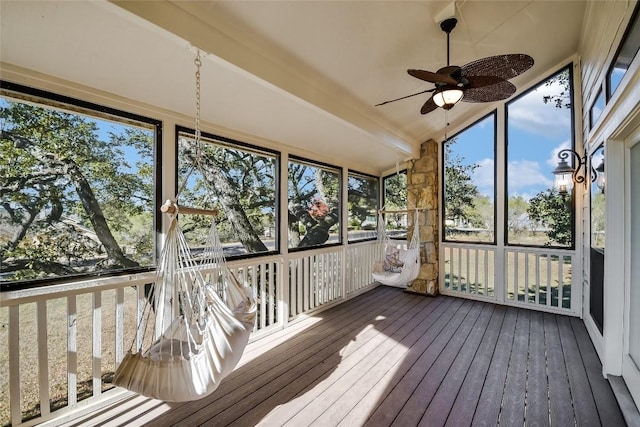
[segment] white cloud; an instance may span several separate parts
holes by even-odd
[[[558,158],[558,154],[561,150],[571,148],[570,140],[566,140],[556,147],[554,147],[552,151],[550,153],[550,157],[548,158],[546,164],[554,168],[556,167],[560,159]]]
[[[527,189],[533,187],[541,187],[548,188],[552,186],[553,184],[551,177],[541,170],[539,162],[534,161],[523,160],[519,161],[508,162],[508,184],[510,192],[518,192],[518,190]]]
[[[486,158],[475,163],[479,166],[473,170],[472,177],[473,181],[482,195],[493,197],[494,193],[494,159]]]
[[[566,130],[570,127],[570,110],[566,109],[557,109],[554,102],[550,102],[546,104],[542,101],[544,96],[557,94],[563,90],[562,85],[555,83],[548,86],[543,85],[520,98],[509,107],[509,123],[518,128],[531,133],[551,137],[566,134]]]
[[[493,187],[494,183],[494,160],[489,158],[485,158],[477,162],[478,166],[473,172],[472,179],[473,177],[474,184],[480,187],[489,186]]]

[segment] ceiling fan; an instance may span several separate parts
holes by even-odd
[[[449,64],[450,44],[449,40],[450,34],[457,24],[457,18],[450,18],[441,22],[440,27],[447,35],[447,66],[440,69],[435,73],[430,71],[413,69],[407,70],[408,74],[416,78],[435,84],[435,88],[376,104],[379,106],[425,93],[433,92],[432,96],[426,101],[420,110],[421,114],[426,114],[439,107],[449,110],[459,101],[474,103],[500,101],[508,98],[516,92],[516,87],[507,80],[515,77],[523,73],[533,66],[534,61],[531,56],[524,54],[507,54],[488,57],[476,60],[461,67]]]

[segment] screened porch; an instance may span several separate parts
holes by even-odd
[[[214,2],[213,1],[1,1],[0,11],[0,425],[257,425],[370,426],[453,425],[640,425],[640,314],[640,202],[635,189],[640,182],[640,6],[637,1]],[[153,300],[149,295],[174,222],[183,230],[188,248],[180,256],[200,263],[193,269],[208,280],[219,273],[206,263],[212,220],[229,271],[256,294],[256,320],[238,367],[208,397],[185,403],[161,402],[113,385],[116,369],[141,338],[143,313]],[[415,277],[397,287],[381,285],[371,273],[390,269],[388,256],[409,248],[415,237],[420,264]],[[184,209],[177,217],[161,211],[166,199]],[[474,76],[476,59],[498,68]],[[449,90],[462,95],[450,103],[435,100]],[[453,30],[441,24],[453,16],[458,20]]]

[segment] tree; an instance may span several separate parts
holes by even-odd
[[[406,171],[385,178],[384,183],[384,208],[387,210],[400,210],[407,209],[407,175]],[[386,215],[387,227],[390,229],[402,229],[406,228],[406,219],[407,215],[404,213],[394,213]]]
[[[180,138],[179,145],[183,169],[188,170],[194,163],[200,175],[200,179],[195,182],[194,191],[202,197],[197,201],[197,206],[217,208],[224,213],[222,217],[231,227],[235,235],[248,252],[257,252],[268,251],[258,234],[257,230],[261,223],[261,217],[255,218],[256,210],[260,211],[266,199],[274,199],[272,192],[267,191],[268,185],[259,185],[267,181],[273,181],[273,171],[268,169],[265,177],[265,167],[263,159],[238,150],[231,150],[212,144],[201,143],[198,148],[192,139]],[[190,218],[192,229],[195,223],[202,225],[202,219]],[[192,191],[191,198],[197,199]],[[184,227],[189,230],[189,224]],[[216,198],[211,198],[212,193]]]
[[[557,94],[553,95],[547,95],[543,96],[543,101],[545,104],[550,103],[554,104],[556,108],[571,108],[571,86],[569,69],[565,69],[549,79],[545,82],[545,86],[550,86],[557,83],[563,87],[563,90]]]
[[[464,164],[464,157],[452,153],[451,146],[455,141],[455,139],[445,143],[445,164],[444,168],[445,190],[444,194],[445,210],[445,219],[452,220],[458,225],[471,221],[469,207],[474,205],[474,200],[479,194],[477,187],[473,183],[471,175],[475,169],[480,166],[477,164]]]
[[[151,151],[153,146],[150,136],[139,130],[130,129],[118,135],[111,133],[106,141],[99,139],[97,123],[79,115],[23,103],[3,101],[0,113],[3,128],[0,132],[0,173],[1,219],[7,230],[12,230],[11,235],[3,235],[0,241],[0,255],[3,272],[12,272],[16,279],[29,279],[137,266],[153,254],[145,254],[138,260],[126,255],[113,232],[125,229],[127,216],[133,214],[141,215],[152,198],[151,187],[152,167],[134,170],[126,162],[122,146],[139,147],[145,145]],[[151,229],[147,236],[154,235]]]
[[[308,247],[323,244],[329,239],[331,230],[338,226],[340,215],[339,197],[340,185],[339,175],[323,168],[316,167],[300,163],[290,162],[289,167],[289,200],[288,209],[290,244],[294,247]],[[304,235],[301,239],[302,232]]]
[[[548,228],[547,235],[550,240],[564,246],[569,246],[573,243],[572,221],[571,210],[567,203],[566,199],[553,188],[541,192],[531,199],[527,212],[531,220]],[[551,244],[548,241],[546,245]]]
[[[529,202],[520,195],[515,195],[508,198],[508,208],[507,227],[510,232],[516,234],[523,232],[527,227],[530,218],[527,217],[527,211],[529,208]]]
[[[366,220],[368,216],[375,215],[378,207],[378,180],[355,176],[348,176],[348,197],[347,206],[350,214],[350,218],[355,221],[358,226]]]

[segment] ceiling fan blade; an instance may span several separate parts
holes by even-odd
[[[435,73],[424,70],[420,70],[411,69],[407,70],[408,74],[414,77],[428,82],[435,83],[441,83],[453,85],[457,85],[457,80],[450,76],[446,74]]]
[[[464,76],[469,82],[464,86],[466,89],[471,88],[479,88],[489,86],[500,83],[506,81],[503,78],[495,76]]]
[[[411,97],[421,94],[435,91],[435,88],[433,88],[409,95],[394,99],[383,102],[375,105],[375,106],[379,106],[383,105],[397,101]]]
[[[422,106],[420,111],[423,115],[428,113],[438,108],[437,107],[437,106],[433,100],[433,97],[430,97]]]
[[[502,82],[488,86],[473,88],[465,88],[462,101],[473,103],[490,102],[504,100],[508,98],[515,93],[516,87],[511,83],[505,80],[502,81]]]
[[[534,61],[531,56],[524,54],[504,54],[480,59],[469,63],[461,67],[463,76],[490,76],[499,77],[503,79],[511,79],[523,73],[533,66]]]

